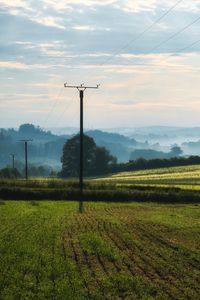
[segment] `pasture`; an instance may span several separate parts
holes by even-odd
[[[85,212],[81,215],[77,213],[77,202],[55,201],[0,201],[0,299],[77,299],[181,299],[199,299],[200,291],[200,204],[172,204],[140,203],[123,204],[111,203],[85,203]]]

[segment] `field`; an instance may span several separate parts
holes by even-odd
[[[194,165],[190,166],[175,167],[155,169],[140,171],[128,172],[118,173],[114,175],[101,179],[97,180],[104,180],[107,182],[118,184],[118,186],[128,186],[132,185],[132,186],[136,185],[160,187],[175,187],[186,190],[200,190],[200,165]]]
[[[84,201],[125,202],[139,201],[143,202],[148,201],[162,203],[200,203],[200,165],[193,165],[195,166],[176,167],[139,171],[119,173],[105,177],[88,179],[84,181]],[[0,199],[5,200],[72,200],[79,200],[78,180],[50,179],[33,178],[27,181],[23,180],[0,180]]]
[[[73,300],[96,299],[140,299],[149,300],[157,299],[161,300],[176,299],[199,299],[200,287],[200,166],[189,166],[120,173],[108,177],[86,180],[84,186],[84,205],[85,209],[83,214],[78,214],[78,204],[75,200],[79,199],[78,180],[45,179],[17,180],[0,180],[0,300],[37,299]]]
[[[175,204],[137,203],[126,204],[108,203],[85,203],[85,212],[81,215],[77,213],[77,203],[62,201],[0,201],[0,299],[67,299],[161,299],[199,299],[200,291],[200,204]]]

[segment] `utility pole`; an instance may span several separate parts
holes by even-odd
[[[24,139],[26,140],[21,140],[19,141],[24,142],[25,150],[25,177],[27,181],[28,179],[28,142],[34,141],[31,139]]]
[[[79,91],[80,103],[80,160],[79,165],[80,163],[79,170],[80,168],[79,175],[79,212],[82,213],[83,211],[83,150],[84,152],[83,145],[83,105],[84,91],[87,89],[97,89],[99,88],[99,84],[95,86],[86,86],[83,84],[77,86],[69,85],[66,82],[64,85],[65,88],[74,88],[78,90]]]
[[[14,171],[15,168],[15,154],[12,154],[11,152],[10,156],[12,157],[12,167]]]

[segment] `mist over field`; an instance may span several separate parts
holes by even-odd
[[[179,146],[182,151],[181,156],[199,155],[200,151],[200,128],[166,127],[155,126],[153,127],[129,128],[117,128],[95,129],[85,129],[85,134],[93,138],[98,146],[106,147],[110,152],[113,155],[117,158],[118,162],[127,162],[132,159],[145,158],[145,159],[160,158],[165,158],[170,157],[170,151],[173,146]],[[29,155],[30,163],[38,166],[45,165],[56,170],[61,169],[61,159],[63,147],[66,141],[80,132],[78,128],[52,128],[42,129],[38,126],[30,124],[26,124],[14,129],[9,129],[1,128],[0,133],[0,168],[5,167],[11,163],[10,152],[16,153],[17,164],[20,170],[23,168],[24,154],[24,145],[18,141],[22,139],[27,138],[34,140],[29,144]],[[173,156],[178,156],[181,154],[175,155]]]

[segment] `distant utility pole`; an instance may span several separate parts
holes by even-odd
[[[12,157],[12,168],[15,169],[15,154],[12,154],[11,152],[10,156]]]
[[[21,140],[19,141],[24,142],[25,150],[25,177],[27,181],[28,179],[28,142],[34,141],[31,139],[24,139],[26,140]]]
[[[83,84],[82,84],[78,86],[72,86],[65,83],[64,86],[66,88],[74,88],[78,90],[79,91],[80,101],[80,162],[79,181],[79,193],[80,191],[79,200],[79,212],[82,213],[83,211],[83,150],[84,152],[83,145],[83,105],[84,91],[87,89],[97,89],[99,88],[99,84],[95,86],[86,86]]]

